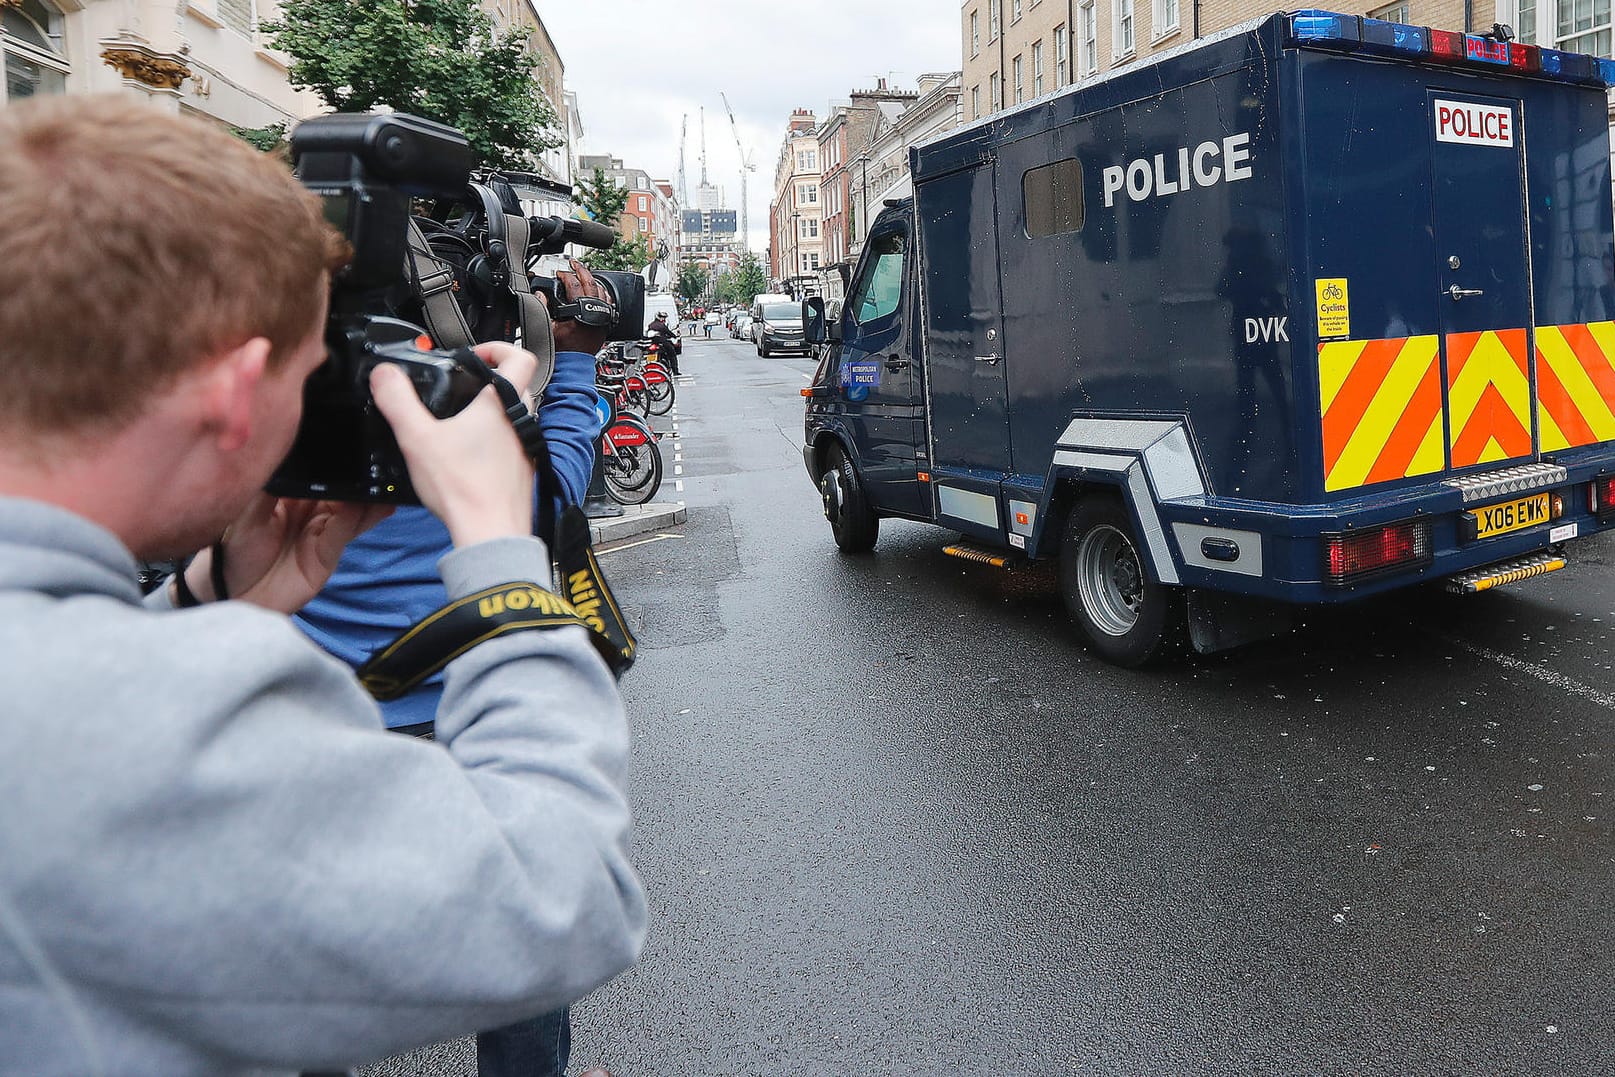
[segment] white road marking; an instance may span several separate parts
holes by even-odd
[[[683,537],[677,534],[659,533],[651,537],[597,551],[597,556],[603,556],[652,543],[670,539],[679,539]]]
[[[684,481],[681,479],[675,481],[675,488],[676,492],[684,492]]]
[[[1506,654],[1441,633],[1436,633],[1443,640],[1489,662],[1517,672],[1524,673],[1561,690],[1584,699],[1606,709],[1615,710],[1615,695],[1603,691],[1578,681],[1560,672],[1521,658]]]
[[[682,455],[679,453],[674,453],[674,462],[677,463],[682,461]]]
[[[683,471],[682,466],[676,465],[675,464],[674,471],[675,476],[682,475]]]

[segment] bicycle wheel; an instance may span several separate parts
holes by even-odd
[[[614,473],[618,485],[625,489],[637,489],[649,480],[651,472],[643,450],[646,445],[655,446],[655,435],[639,417],[629,413],[616,417],[602,435],[602,458]]]
[[[648,386],[648,413],[652,415],[667,415],[671,410],[675,401],[675,390],[671,381],[660,383],[653,383]]]
[[[640,505],[652,499],[661,486],[663,466],[659,448],[653,440],[642,445],[621,447],[604,459],[603,474],[608,492],[613,499],[624,505]],[[631,481],[634,485],[623,485],[621,480]]]

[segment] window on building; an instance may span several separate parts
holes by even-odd
[[[1023,66],[1022,57],[1018,55],[1012,59],[1012,83],[1013,101],[1018,104],[1024,100],[1023,86]]]
[[[1084,223],[1085,211],[1081,164],[1074,157],[1029,170],[1023,177],[1023,202],[1027,236],[1037,238],[1078,231]]]
[[[1153,0],[1153,32],[1156,37],[1160,37],[1178,29],[1180,22],[1180,7],[1179,0]]]
[[[1519,0],[1516,15],[1516,29],[1519,41],[1610,58],[1612,45],[1611,0]]]
[[[1033,97],[1040,97],[1044,91],[1044,76],[1043,45],[1041,39],[1032,45],[1032,65]]]
[[[991,111],[997,111],[1002,105],[1000,77],[999,72],[991,72],[989,79],[990,92],[989,97],[989,106]]]
[[[969,15],[970,53],[972,57],[979,55],[980,49],[979,26],[979,13],[973,10]]]
[[[814,205],[818,203],[818,184],[800,184],[797,189],[797,205]]]
[[[982,114],[980,92],[980,85],[972,86],[971,95],[972,119],[980,118]]]
[[[1083,74],[1093,74],[1097,71],[1096,12],[1094,0],[1088,0],[1079,10],[1079,57],[1080,69]]]
[[[1116,60],[1124,58],[1135,52],[1134,19],[1134,9],[1133,0],[1113,0],[1113,46]]]
[[[217,0],[217,12],[220,18],[228,27],[250,36],[256,27],[255,0]]]
[[[989,42],[996,40],[1000,33],[1002,6],[1002,0],[989,0],[989,31],[988,38]]]
[[[1381,20],[1406,24],[1409,23],[1409,3],[1405,1],[1394,3],[1370,12],[1369,17]]]
[[[642,212],[648,208],[648,198],[645,196],[638,196],[637,205],[638,210]]]
[[[1023,13],[1023,0],[1012,0],[1012,24],[1019,21]]]
[[[803,239],[814,239],[818,238],[820,229],[820,223],[818,219],[814,218],[804,218],[799,221],[799,236]]]
[[[24,0],[19,5],[0,5],[0,66],[0,73],[4,74],[5,100],[16,100],[41,94],[60,94],[65,92],[69,65],[61,42],[63,17],[59,10],[38,0]]]
[[[1069,67],[1069,45],[1067,28],[1062,25],[1055,28],[1054,37],[1055,65],[1055,86],[1067,86],[1071,82]]]

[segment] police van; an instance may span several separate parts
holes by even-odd
[[[1204,652],[1274,633],[1298,604],[1332,604],[1431,580],[1471,593],[1563,568],[1573,540],[1615,526],[1615,289],[1606,87],[1615,83],[1615,62],[1480,36],[1311,10],[1273,15],[959,128],[911,151],[913,198],[889,205],[872,224],[839,317],[827,321],[817,300],[803,304],[808,340],[826,345],[806,402],[805,460],[841,549],[872,549],[882,517],[934,522],[965,537],[947,551],[980,562],[1057,557],[1064,600],[1099,654],[1122,665],[1142,664],[1185,637]]]

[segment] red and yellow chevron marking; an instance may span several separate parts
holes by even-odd
[[[1444,465],[1443,414],[1438,339],[1433,335],[1387,340],[1328,342],[1319,344],[1320,403],[1322,418],[1325,488],[1332,491],[1441,471]]]
[[[1448,335],[1447,340],[1447,404],[1450,416],[1451,468],[1530,456],[1533,452],[1528,330],[1521,328]]]
[[[1541,450],[1545,452],[1615,440],[1615,322],[1607,321],[1586,324],[1543,327],[1536,329],[1537,369]]]

